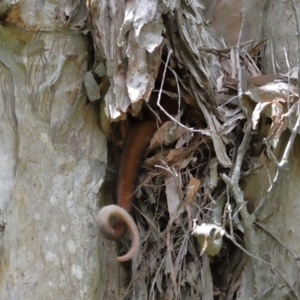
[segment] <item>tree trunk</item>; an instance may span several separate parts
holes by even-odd
[[[95,217],[98,210],[98,192],[105,175],[107,154],[106,139],[98,125],[98,115],[92,103],[88,103],[83,85],[83,77],[87,69],[89,58],[88,47],[89,41],[86,36],[78,32],[86,19],[85,3],[78,3],[73,7],[68,6],[67,2],[61,3],[57,7],[40,2],[23,1],[13,5],[7,1],[6,5],[2,2],[1,6],[2,21],[0,58],[1,78],[1,151],[1,268],[0,299],[94,299],[99,285],[99,260],[98,229],[95,222]]]

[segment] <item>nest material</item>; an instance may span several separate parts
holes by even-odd
[[[150,293],[149,299],[167,299],[166,294],[171,299],[199,299],[204,293],[203,282],[210,278],[216,295],[221,294],[231,298],[238,287],[237,283],[243,266],[247,260],[244,254],[229,241],[224,241],[219,253],[209,261],[206,256],[208,242],[207,238],[200,246],[191,236],[193,221],[213,223],[231,231],[243,246],[243,229],[240,223],[237,209],[230,193],[226,193],[226,186],[220,176],[221,173],[230,174],[231,170],[220,158],[218,144],[214,138],[217,134],[225,150],[227,156],[233,166],[244,132],[244,126],[246,119],[239,102],[223,100],[231,94],[230,98],[234,99],[234,86],[231,80],[224,80],[217,93],[219,105],[209,111],[211,120],[218,120],[220,129],[213,133],[205,117],[206,127],[202,127],[203,120],[195,118],[195,111],[201,111],[201,106],[196,109],[188,105],[180,110],[175,118],[170,116],[170,120],[162,125],[154,136],[149,147],[144,171],[140,178],[140,185],[137,192],[139,200],[135,204],[137,213],[135,217],[141,234],[141,247],[132,283],[146,284]],[[263,151],[263,147],[257,148],[257,144],[261,144],[262,138],[266,137],[273,141],[275,136],[277,140],[285,128],[286,122],[280,119],[284,111],[278,100],[269,101],[265,106],[275,106],[278,112],[271,116],[269,133],[262,132],[259,125],[263,118],[263,108],[251,100],[251,95],[263,87],[255,87],[244,99],[254,123],[255,129],[250,140],[242,166],[242,178],[251,173],[251,169],[258,167],[252,159]],[[245,65],[250,61],[241,59]],[[267,80],[262,76],[258,82]],[[203,118],[205,114],[198,113]]]

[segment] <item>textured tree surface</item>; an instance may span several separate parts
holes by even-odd
[[[0,299],[94,299],[99,279],[98,245],[97,238],[98,231],[95,221],[99,188],[104,178],[107,152],[105,138],[98,125],[98,116],[92,104],[87,103],[83,84],[83,76],[88,66],[88,39],[83,35],[75,32],[83,25],[86,18],[86,8],[82,5],[76,8],[76,19],[67,26],[68,19],[66,13],[70,9],[61,4],[56,8],[49,2],[32,5],[31,0],[13,5],[8,2],[1,4],[4,24],[1,31],[1,44],[0,57],[1,79],[0,83],[1,131],[1,263]]]

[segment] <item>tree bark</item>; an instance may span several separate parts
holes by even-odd
[[[88,38],[78,31],[85,21],[87,12],[84,3],[78,2],[72,7],[67,1],[56,6],[49,3],[23,1],[13,5],[7,1],[1,4],[2,14],[0,61],[1,75],[1,106],[1,183],[1,264],[0,299],[94,299],[99,285],[99,260],[98,229],[95,222],[95,217],[98,210],[98,193],[105,176],[107,155],[106,140],[98,125],[98,115],[92,103],[88,103],[83,85],[83,77],[89,64]]]

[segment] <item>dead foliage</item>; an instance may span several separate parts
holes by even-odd
[[[195,81],[187,69],[179,68],[166,48],[163,56],[164,76],[160,76],[158,87],[155,92],[159,102],[164,92],[173,97],[170,101],[181,101],[177,114],[169,116],[169,120],[159,127],[151,142],[138,189],[135,215],[141,235],[141,249],[134,268],[133,277],[128,292],[138,283],[144,285],[150,293],[148,299],[209,299],[210,295],[222,299],[233,299],[240,284],[242,270],[248,257],[230,241],[224,238],[220,230],[217,234],[210,229],[208,234],[201,239],[190,237],[196,223],[217,226],[231,235],[240,245],[244,246],[243,236],[244,230],[240,220],[239,210],[221,177],[222,173],[230,175],[233,169],[238,149],[243,138],[247,119],[241,106],[246,107],[252,123],[252,136],[247,147],[240,175],[244,178],[253,170],[259,167],[253,158],[266,150],[263,141],[273,149],[277,146],[280,136],[284,130],[295,123],[295,111],[296,87],[287,81],[288,75],[262,75],[258,67],[260,49],[266,41],[261,41],[243,50],[239,57],[245,73],[244,92],[241,103],[237,97],[237,64],[231,49],[200,49],[220,61],[222,73],[216,83],[214,93],[194,88]],[[217,243],[217,250],[210,250],[211,243]],[[165,85],[166,80],[172,85]]]

